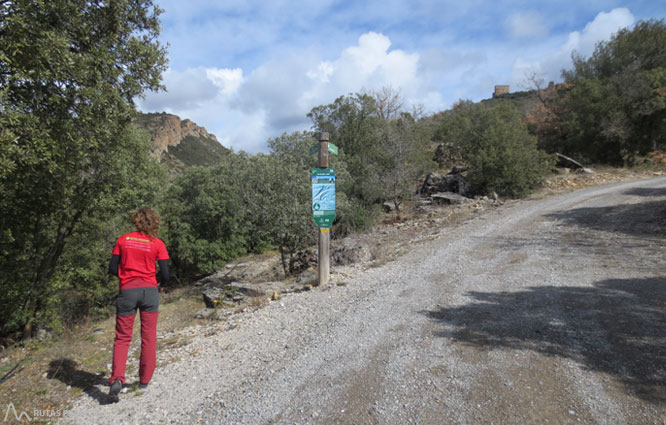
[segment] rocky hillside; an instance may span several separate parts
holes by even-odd
[[[188,119],[182,120],[178,116],[165,113],[153,113],[149,114],[141,114],[136,121],[139,126],[149,131],[154,147],[153,153],[162,162],[166,163],[173,173],[180,173],[185,167],[196,166],[209,166],[214,165],[222,158],[228,154],[230,150],[221,145],[215,136]]]

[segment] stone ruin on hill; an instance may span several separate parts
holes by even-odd
[[[493,98],[494,98],[507,94],[509,94],[510,90],[510,85],[495,85],[494,89]]]

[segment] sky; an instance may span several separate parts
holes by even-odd
[[[561,82],[561,69],[570,67],[572,51],[589,58],[597,42],[609,40],[612,34],[641,20],[666,18],[666,0],[615,1],[611,0],[543,0],[539,2],[523,0],[314,0],[302,1],[280,0],[154,0],[163,11],[160,42],[168,47],[169,67],[162,77],[167,91],[148,93],[136,102],[142,112],[168,112],[193,121],[215,135],[225,147],[250,153],[267,152],[267,140],[295,131],[312,130],[312,123],[306,114],[314,107],[331,103],[339,96],[362,92],[370,93],[389,87],[403,98],[406,109],[422,108],[426,115],[448,109],[459,99],[478,101],[491,97],[496,84],[509,84],[512,92],[528,89],[528,75],[536,75],[547,81]]]

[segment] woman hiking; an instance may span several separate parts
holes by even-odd
[[[125,234],[119,237],[113,249],[108,273],[119,277],[119,294],[116,301],[116,334],[114,342],[112,372],[109,381],[111,396],[117,397],[124,383],[128,351],[132,338],[133,326],[137,308],[140,312],[141,328],[141,351],[139,371],[140,388],[145,388],[152,378],[156,363],[156,344],[159,298],[158,282],[156,276],[156,262],[158,262],[163,283],[169,280],[168,261],[168,253],[164,243],[156,237],[160,226],[160,216],[150,208],[141,208],[133,214],[131,221],[138,231]]]

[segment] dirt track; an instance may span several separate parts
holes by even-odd
[[[116,405],[99,406],[99,401],[84,397],[67,418],[74,423],[168,423],[205,423],[480,424],[666,424],[666,177],[584,190],[541,201],[522,201],[494,210],[453,229],[446,229],[432,241],[415,243],[410,253],[389,264],[356,275],[346,284],[288,297],[238,319],[232,329],[199,339],[182,350],[183,360],[160,369],[148,391],[138,397],[129,395]]]

